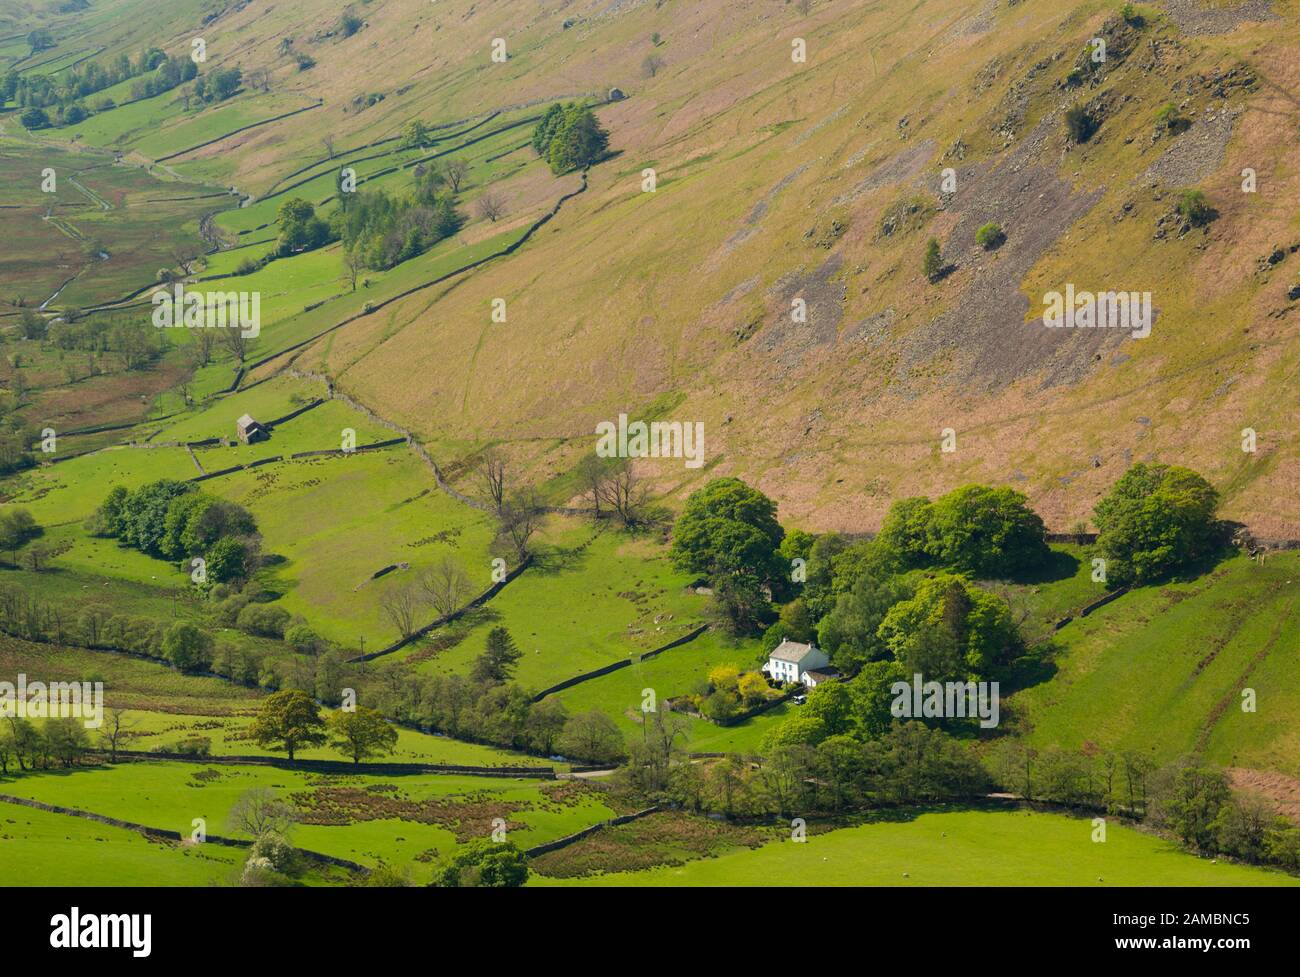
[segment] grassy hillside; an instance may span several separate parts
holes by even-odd
[[[634,873],[614,873],[559,880],[535,877],[533,884],[713,886],[863,886],[1146,886],[1158,878],[1162,884],[1194,886],[1296,885],[1296,880],[1279,873],[1198,859],[1161,840],[1118,825],[1109,826],[1105,843],[1093,843],[1091,821],[1052,814],[974,810],[955,812],[933,812],[812,834],[800,845],[787,839],[753,850],[736,851],[682,865]]]

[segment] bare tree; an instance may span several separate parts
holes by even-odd
[[[496,192],[490,190],[485,192],[477,199],[476,208],[480,216],[494,222],[505,213],[505,205],[504,198]]]
[[[621,459],[607,469],[601,488],[606,506],[613,511],[625,526],[631,526],[641,521],[649,498],[649,490],[636,475],[629,459]]]
[[[645,58],[642,64],[642,70],[645,76],[652,78],[656,76],[665,66],[665,62],[661,57],[656,54],[651,54]]]
[[[504,456],[495,449],[488,449],[483,454],[481,460],[481,474],[491,502],[499,513],[504,503],[506,465]]]
[[[296,811],[291,805],[279,799],[270,787],[257,787],[247,791],[239,797],[231,808],[227,817],[228,826],[258,839],[270,831],[283,837],[287,836],[296,821]]]
[[[500,537],[509,543],[517,560],[522,562],[530,553],[529,542],[539,526],[544,513],[539,500],[534,490],[526,489],[515,493],[500,509]]]
[[[249,71],[245,77],[249,88],[253,90],[259,90],[264,93],[270,90],[270,74],[268,70],[264,68],[258,68]]]
[[[468,175],[469,165],[462,159],[453,159],[446,162],[442,169],[442,174],[453,193],[459,193]]]
[[[111,762],[115,763],[121,742],[128,730],[135,725],[134,721],[128,720],[126,711],[118,708],[109,708],[106,713],[106,724],[101,734],[102,738],[109,748]]]
[[[192,340],[190,348],[190,354],[195,366],[199,368],[207,366],[211,361],[214,339],[212,331],[207,329],[196,329],[191,331]]]
[[[608,476],[608,466],[605,461],[593,453],[584,455],[576,469],[577,478],[583,489],[583,497],[592,503],[595,518],[600,519],[603,514],[603,505],[605,497],[605,482]]]
[[[190,275],[194,264],[198,259],[201,253],[197,247],[191,244],[180,244],[172,247],[172,255],[184,276]]]
[[[445,556],[439,563],[424,573],[420,579],[420,587],[440,618],[447,617],[460,608],[470,595],[472,584],[468,575],[459,563],[449,556]]]
[[[253,344],[252,338],[245,335],[243,330],[236,326],[220,330],[222,343],[242,367]]]
[[[381,608],[384,615],[397,629],[403,639],[409,638],[415,631],[415,621],[420,603],[416,588],[408,583],[390,589],[381,600]]]
[[[327,155],[327,158],[332,160],[335,156],[335,142],[333,134],[327,133],[321,137],[320,141]]]

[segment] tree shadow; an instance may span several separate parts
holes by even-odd
[[[1000,695],[1004,697],[1051,680],[1059,670],[1056,660],[1063,649],[1055,637],[1049,637],[1031,647],[1022,655],[1000,672],[998,679],[1000,683]]]
[[[1071,578],[1078,572],[1081,561],[1072,554],[1053,549],[1049,551],[1049,556],[1038,565],[1021,571],[1006,578],[1007,582],[1023,585],[1045,584]]]

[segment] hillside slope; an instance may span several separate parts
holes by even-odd
[[[1113,2],[890,0],[878,4],[746,2],[427,3],[397,0],[360,6],[363,28],[344,38],[334,4],[212,3],[169,4],[149,34],[121,16],[102,32],[93,17],[139,5],[121,0],[59,21],[60,48],[40,58],[105,47],[106,55],[155,42],[176,50],[201,33],[213,64],[270,69],[268,93],[245,92],[239,118],[208,126],[210,136],[320,100],[321,107],[221,139],[170,164],[180,173],[261,195],[325,154],[322,135],[347,148],[393,137],[411,117],[444,124],[560,97],[603,97],[616,85],[630,96],[600,109],[616,155],[591,170],[589,187],[513,257],[365,316],[294,356],[297,368],[332,373],[349,393],[453,457],[499,441],[539,480],[564,474],[593,444],[596,423],[653,409],[706,425],[706,468],[687,470],[678,459],[643,462],[645,473],[675,496],[707,474],[740,474],[780,501],[784,519],[816,529],[873,529],[891,499],[975,480],[1015,484],[1057,529],[1086,517],[1100,491],[1134,460],[1176,461],[1202,470],[1225,494],[1224,512],[1265,536],[1300,536],[1300,475],[1295,435],[1297,348],[1291,287],[1300,277],[1295,165],[1300,17],[1293,2],[1143,4],[1126,23]],[[1046,293],[1077,290],[1150,292],[1156,318],[1149,336],[1043,327]],[[1183,189],[1204,191],[1216,215],[1204,228],[1182,225],[1174,210]],[[546,197],[532,172],[501,188],[531,214]],[[919,270],[928,238],[937,237],[951,272],[931,285]],[[1082,105],[1098,125],[1088,142],[1070,141],[1063,116]],[[987,221],[1002,225],[1006,243],[986,252],[974,236]],[[1162,128],[1156,113],[1172,104],[1186,128]],[[491,323],[492,299],[507,299],[508,323]],[[509,61],[491,61],[492,39],[505,39]],[[309,52],[316,66],[299,72],[289,52]],[[1258,451],[1241,451],[1243,428],[1257,431]],[[956,451],[940,451],[942,430],[956,433]],[[644,169],[656,170],[656,192],[642,192]],[[807,322],[792,322],[792,302],[806,302]],[[1256,192],[1242,192],[1244,168],[1256,172]],[[1092,61],[1093,38],[1106,41],[1105,60]],[[806,44],[806,62],[791,60],[796,41]]]

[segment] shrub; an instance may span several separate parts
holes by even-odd
[[[302,624],[290,626],[285,632],[284,641],[297,652],[304,654],[315,654],[324,648],[324,640],[308,627]]]
[[[209,756],[211,752],[211,740],[207,737],[196,735],[192,735],[183,738],[167,751],[184,756]]]
[[[350,11],[345,11],[340,19],[339,30],[344,37],[350,37],[359,31],[364,25],[363,20],[354,13]]]
[[[1070,139],[1078,145],[1088,141],[1098,128],[1096,120],[1082,106],[1075,106],[1067,111],[1064,118],[1066,129]]]
[[[995,222],[989,222],[979,228],[976,234],[976,242],[986,250],[994,250],[1006,241],[1006,236],[999,224]]]
[[[239,612],[236,623],[238,628],[249,634],[279,639],[283,639],[290,617],[284,609],[266,604],[249,604]]]
[[[1194,226],[1202,226],[1211,220],[1214,212],[1206,196],[1202,191],[1195,189],[1184,189],[1180,195],[1177,207],[1178,214]]]
[[[931,283],[938,281],[942,274],[944,267],[939,242],[934,238],[930,238],[927,243],[922,262],[922,272]]]
[[[1155,118],[1157,126],[1167,131],[1175,133],[1182,132],[1191,125],[1190,121],[1181,115],[1175,106],[1171,103],[1167,103],[1157,111]]]

